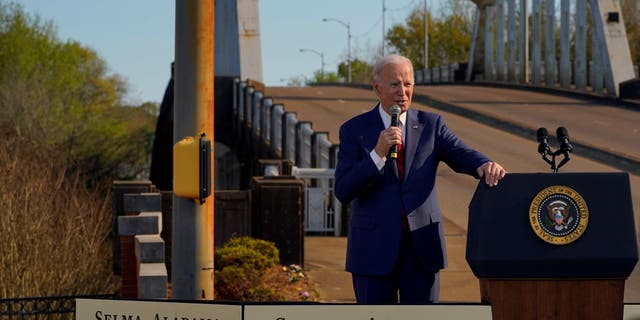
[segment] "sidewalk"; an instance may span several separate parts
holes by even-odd
[[[320,295],[320,301],[328,303],[355,303],[350,274],[344,271],[347,237],[316,237],[305,237],[305,268],[310,279],[315,283]],[[445,233],[449,263],[448,268],[441,272],[441,302],[480,302],[479,283],[471,271],[465,259],[466,237],[466,232],[445,218]]]

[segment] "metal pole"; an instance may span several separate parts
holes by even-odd
[[[320,56],[321,60],[321,77],[324,81],[324,69],[325,65],[324,60],[324,54],[315,50],[311,49],[303,48],[298,50],[301,52],[310,52]]]
[[[188,136],[197,137],[203,132],[212,141],[214,141],[213,131],[214,63],[213,45],[214,41],[214,9],[213,0],[176,0],[175,46],[174,131],[174,143]],[[213,211],[214,205],[213,196],[209,196],[203,205],[191,199],[181,198],[173,195],[172,241],[172,298],[184,300],[210,300],[214,299],[213,272]],[[214,171],[211,167],[212,176]]]
[[[351,83],[352,76],[351,67],[351,37],[352,37],[350,29],[350,23],[341,21],[341,20],[330,18],[324,18],[321,20],[325,22],[329,21],[333,21],[338,23],[342,25],[347,28],[348,44],[347,42],[348,48],[347,58],[348,70],[348,78],[346,82]]]
[[[569,89],[571,84],[570,49],[570,0],[561,0],[561,24],[560,47],[560,72],[558,73],[559,77],[560,86],[565,89]]]
[[[386,11],[385,0],[382,0],[382,41],[381,56],[384,57],[385,53],[385,13]]]
[[[429,42],[428,21],[427,0],[424,0],[424,24],[423,22],[424,28],[425,37],[424,44],[424,70],[428,69],[429,56],[429,52],[428,50],[429,46]]]
[[[350,23],[347,23],[348,41],[348,83],[351,83],[352,81],[352,77],[351,58],[351,38]]]
[[[496,0],[496,28],[495,32],[496,36],[496,53],[495,57],[496,73],[496,80],[500,81],[504,81],[505,76],[504,63],[504,4],[504,0]]]
[[[529,83],[529,77],[528,73],[529,67],[529,28],[528,15],[527,0],[520,0],[520,33],[519,44],[520,78],[521,83]]]
[[[587,30],[588,26],[586,16],[586,0],[577,0],[575,3],[575,13],[576,17],[575,28],[575,66],[574,81],[577,90],[585,90],[587,85],[587,50],[586,52],[587,44]]]

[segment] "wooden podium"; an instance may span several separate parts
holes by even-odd
[[[492,305],[493,320],[512,319],[622,319],[625,280],[630,275],[638,260],[638,253],[628,174],[624,173],[557,173],[553,174],[508,174],[496,188],[490,188],[481,182],[478,186],[470,205],[466,258],[473,272],[480,280],[481,300]]]

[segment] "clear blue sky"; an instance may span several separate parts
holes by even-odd
[[[151,101],[160,102],[170,75],[170,65],[174,56],[175,0],[19,0],[26,12],[54,22],[60,39],[78,41],[96,51],[107,63],[112,73],[118,74],[127,80],[130,90],[127,99],[132,103]],[[352,56],[369,61],[380,47],[382,37],[382,0],[259,0],[264,83],[270,86],[285,85],[289,78],[298,76],[311,77],[314,71],[321,68],[321,57],[312,53],[300,53],[300,48],[313,49],[325,55],[325,72],[335,72],[338,62],[346,58],[347,46],[347,32],[345,27],[335,22],[323,22],[322,18],[331,18],[350,23],[352,35]],[[410,10],[423,4],[425,0],[385,0],[387,9],[385,23],[387,28],[396,23],[403,23]],[[437,10],[443,0],[428,0],[429,10]]]

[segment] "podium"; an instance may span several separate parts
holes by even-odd
[[[622,319],[623,313],[624,283],[637,263],[638,254],[629,180],[627,173],[591,173],[519,174],[507,174],[497,187],[490,188],[481,180],[470,203],[466,258],[474,274],[479,278],[482,302],[491,304],[493,319]]]

